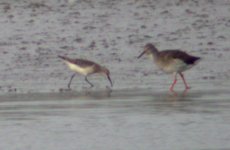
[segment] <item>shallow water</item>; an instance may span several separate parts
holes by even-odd
[[[173,93],[165,92],[154,92],[149,89],[146,90],[108,91],[77,93],[73,92],[58,93],[9,95],[0,97],[0,135],[0,148],[9,150],[28,149],[38,150],[42,149],[57,150],[61,150],[66,149],[71,150],[82,149],[115,150],[119,149],[134,150],[165,149],[198,149],[202,150],[209,149],[230,149],[230,98],[229,91],[193,91]]]

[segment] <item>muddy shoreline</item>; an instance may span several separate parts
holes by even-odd
[[[0,3],[2,10],[0,27],[2,31],[0,46],[0,68],[1,72],[0,77],[0,93],[4,95],[10,93],[39,93],[60,92],[65,91],[67,83],[72,73],[56,55],[66,55],[73,58],[86,58],[99,63],[109,68],[111,72],[111,76],[114,83],[113,90],[144,88],[163,89],[167,89],[171,83],[172,77],[164,74],[160,71],[148,60],[135,58],[141,52],[144,45],[148,42],[154,43],[160,50],[169,49],[182,49],[191,54],[199,56],[203,58],[199,64],[190,70],[186,72],[186,77],[191,86],[197,89],[202,89],[206,87],[224,85],[228,89],[229,71],[229,40],[230,36],[229,27],[229,9],[230,3],[227,1],[209,1],[205,0],[197,2],[189,1],[137,1],[133,0],[123,1],[79,1],[71,6],[65,1],[52,0],[48,2],[38,1],[6,1]],[[73,82],[73,91],[84,91],[87,86],[84,81],[82,76],[77,76]],[[92,82],[96,85],[96,90],[103,90],[107,85],[106,80],[97,76],[91,78]],[[182,86],[178,85],[178,90],[181,90]]]

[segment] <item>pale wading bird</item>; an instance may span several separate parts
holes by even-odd
[[[68,88],[70,88],[70,87],[72,80],[77,73],[85,76],[85,80],[91,87],[95,86],[90,82],[89,81],[87,77],[93,74],[98,73],[102,75],[105,75],[109,81],[111,85],[112,88],[113,84],[110,77],[110,71],[105,67],[101,66],[98,64],[94,62],[88,60],[80,59],[73,59],[63,56],[57,56],[60,58],[64,60],[64,61],[67,65],[72,71],[77,72],[72,75],[68,84]]]
[[[201,59],[200,57],[192,56],[180,50],[170,50],[158,51],[158,50],[153,44],[149,43],[145,45],[144,50],[137,58],[139,58],[145,54],[146,54],[152,58],[157,66],[162,70],[167,73],[173,73],[174,75],[174,80],[170,88],[170,91],[173,91],[174,87],[177,82],[177,74],[179,74],[183,81],[186,90],[190,88],[186,82],[186,81],[182,72],[183,72],[189,69],[195,65],[196,65],[199,60]]]

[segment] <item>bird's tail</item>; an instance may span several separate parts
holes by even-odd
[[[64,60],[69,61],[69,58],[67,57],[58,55],[58,57]]]
[[[196,60],[194,61],[199,61],[203,58],[199,57],[196,57]]]
[[[202,58],[200,57],[194,57],[193,65],[194,63],[194,65],[200,62]]]

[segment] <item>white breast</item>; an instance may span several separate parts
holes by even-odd
[[[163,67],[162,68],[165,72],[169,73],[178,72],[182,72],[186,70],[191,68],[192,66],[193,65],[188,65],[181,60],[179,59],[175,59],[171,62],[169,63],[171,64],[166,65]]]
[[[83,75],[86,75],[93,72],[93,67],[92,66],[86,67],[83,68],[75,64],[73,64],[69,62],[66,61],[66,63],[70,69]]]

